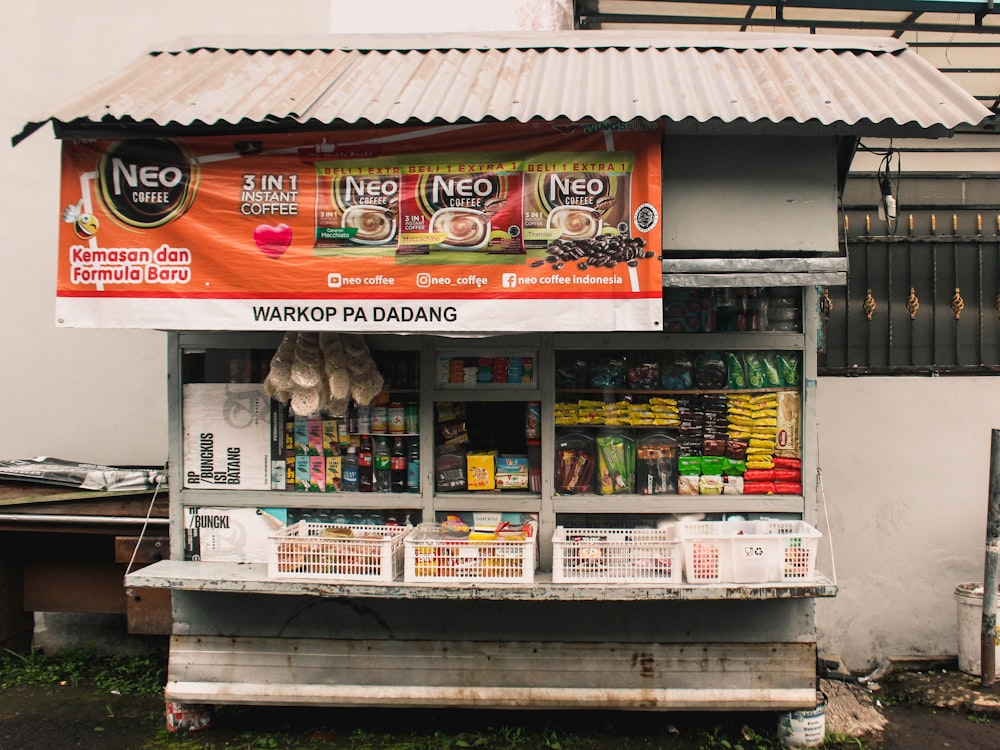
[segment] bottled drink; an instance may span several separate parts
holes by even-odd
[[[419,439],[415,438],[410,441],[409,449],[409,453],[406,466],[406,487],[408,492],[415,493],[420,492],[420,470]]]
[[[390,458],[390,473],[391,491],[397,493],[405,492],[407,488],[407,458],[405,448],[401,437],[395,437]]]
[[[358,491],[359,487],[359,467],[357,449],[353,446],[348,446],[343,457],[342,470],[342,487],[343,491]]]
[[[360,449],[358,453],[358,490],[362,492],[372,492],[374,488],[374,461],[372,441],[370,435],[362,435],[360,442]]]
[[[373,488],[375,492],[387,492],[391,491],[391,470],[390,463],[391,459],[388,438],[384,437],[377,437],[374,446],[374,467]]]

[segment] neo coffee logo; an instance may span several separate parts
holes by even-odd
[[[197,187],[199,168],[196,158],[179,144],[168,139],[138,139],[114,142],[102,155],[98,165],[98,178],[100,199],[109,213],[127,226],[144,229],[162,226],[182,216],[193,202]]]

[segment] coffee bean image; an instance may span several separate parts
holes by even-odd
[[[645,240],[641,238],[632,238],[616,235],[601,235],[593,238],[569,239],[559,238],[552,241],[548,248],[548,253],[543,260],[537,260],[532,263],[532,267],[539,267],[548,262],[554,271],[562,270],[567,262],[576,262],[576,267],[582,271],[592,268],[614,268],[620,263],[626,263],[635,269],[641,260],[650,259],[656,256],[654,252],[645,250]]]

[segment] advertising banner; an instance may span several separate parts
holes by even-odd
[[[661,330],[660,134],[653,124],[629,124],[470,124],[271,135],[67,140],[63,145],[56,322],[61,326],[179,330],[326,330],[372,332],[467,332]]]

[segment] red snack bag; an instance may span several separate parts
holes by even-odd
[[[747,495],[754,494],[775,494],[776,492],[775,483],[767,481],[744,481],[743,494]]]
[[[793,482],[801,482],[801,470],[797,469],[776,468],[771,470],[774,481]]]
[[[775,456],[773,460],[775,468],[794,469],[801,469],[802,464],[801,459],[790,457]]]
[[[772,481],[776,479],[775,470],[773,469],[747,469],[744,473],[744,480],[748,482],[759,481]]]
[[[802,487],[801,483],[791,482],[774,482],[774,492],[777,494],[784,494],[797,495],[802,494]]]

